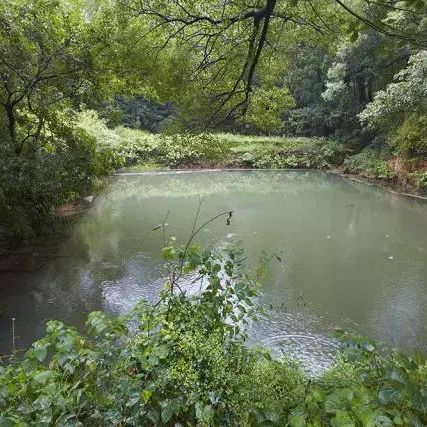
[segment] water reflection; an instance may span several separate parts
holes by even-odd
[[[79,223],[69,239],[56,247],[53,259],[41,270],[26,274],[0,274],[0,353],[10,350],[10,317],[16,317],[21,348],[43,333],[45,320],[55,317],[81,328],[89,311],[103,309],[115,314],[125,312],[141,297],[155,301],[165,275],[159,255],[162,244],[161,233],[151,231],[170,209],[168,233],[184,241],[189,233],[200,195],[206,195],[200,222],[226,209],[236,212],[229,228],[222,222],[212,224],[198,237],[201,244],[221,245],[231,241],[241,241],[247,250],[249,265],[255,264],[263,251],[280,254],[280,261],[271,261],[261,291],[260,302],[267,309],[264,319],[251,327],[251,345],[266,345],[278,354],[285,351],[296,356],[311,368],[328,366],[338,343],[330,335],[334,327],[351,328],[402,347],[427,348],[427,205],[331,175],[313,172],[256,171],[226,172],[221,171],[118,176]]]

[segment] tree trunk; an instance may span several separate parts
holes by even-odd
[[[16,119],[14,109],[14,105],[12,104],[6,104],[5,107],[6,112],[8,121],[8,129],[10,141],[12,144],[16,149],[16,154],[20,155],[17,144],[16,125]]]

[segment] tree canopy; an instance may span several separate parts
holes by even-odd
[[[264,99],[267,92],[274,90],[274,102],[278,101],[283,107],[290,106],[286,90],[275,90],[285,88],[283,77],[290,66],[289,59],[291,52],[308,45],[323,46],[327,49],[336,49],[339,42],[346,38],[350,41],[355,40],[361,31],[371,29],[396,41],[422,47],[426,45],[424,28],[426,12],[424,2],[404,1],[400,2],[357,0],[351,2],[314,0],[284,1],[270,0],[254,2],[240,1],[215,1],[197,2],[188,0],[170,1],[151,0],[147,1],[122,0],[117,4],[121,11],[126,11],[133,25],[140,26],[141,40],[140,44],[141,54],[158,64],[158,71],[151,86],[160,97],[173,99],[189,122],[199,119],[207,126],[232,119],[241,120],[248,112],[251,102],[258,103],[260,96],[256,89],[261,88]],[[270,115],[276,115],[277,111],[270,111]]]

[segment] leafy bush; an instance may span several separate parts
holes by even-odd
[[[250,419],[256,413],[267,418],[272,415],[262,412],[265,408],[255,403],[264,397],[256,393],[251,384],[244,384],[255,370],[263,378],[272,378],[281,390],[289,390],[298,385],[301,376],[283,366],[276,373],[269,369],[270,358],[262,353],[248,352],[243,345],[244,334],[241,328],[252,312],[254,292],[248,278],[236,271],[239,253],[232,250],[225,252],[199,251],[196,247],[176,248],[169,246],[163,250],[164,257],[176,275],[195,273],[207,284],[198,296],[188,297],[178,291],[180,282],[169,280],[157,308],[142,302],[127,316],[119,319],[109,319],[105,314],[98,312],[90,314],[87,323],[88,336],[83,336],[59,322],[48,322],[47,336],[33,345],[23,362],[16,362],[0,370],[0,406],[3,423],[63,424],[120,425],[172,425],[179,423],[212,425],[222,422],[238,424],[238,415]],[[267,382],[260,382],[259,387],[265,389]]]
[[[342,342],[342,349],[336,366],[317,381],[308,392],[303,403],[293,410],[290,420],[290,426],[321,425],[342,426],[346,425],[359,426],[391,426],[396,425],[413,426],[424,425],[427,414],[426,396],[427,390],[427,365],[425,357],[419,351],[410,356],[394,352],[390,353],[386,347],[378,347],[373,340],[358,336],[354,336],[342,331],[336,331]]]
[[[115,132],[120,139],[120,142],[116,153],[124,165],[131,165],[140,162],[145,162],[157,157],[159,153],[159,146],[160,142],[157,136],[144,131],[137,131],[122,127],[115,128]]]
[[[120,127],[113,129],[109,129],[103,120],[100,120],[95,112],[87,111],[79,114],[79,125],[97,140],[97,150],[100,156],[105,155],[107,166],[110,158],[110,166],[115,168],[134,164],[151,162],[167,167],[209,167],[227,165],[238,167],[267,168],[317,168],[322,169],[341,164],[345,153],[343,146],[335,142],[322,139],[306,138],[262,137],[225,134],[197,133],[152,134],[142,131]]]
[[[226,141],[221,140],[214,135],[206,133],[196,134],[189,133],[179,134],[163,134],[155,135],[144,131],[120,127],[113,129],[109,129],[104,120],[100,119],[95,111],[86,111],[78,115],[78,125],[91,135],[97,140],[97,150],[103,158],[110,161],[111,168],[117,168],[134,164],[140,162],[147,162],[151,161],[169,167],[196,166],[209,166],[221,163],[227,157],[229,145]]]
[[[244,144],[232,161],[233,166],[243,167],[264,168],[308,168],[325,169],[342,163],[345,152],[342,146],[338,143],[321,139],[305,139],[301,138],[296,141],[292,139],[283,139],[282,143],[266,144],[260,144],[246,152]]]
[[[368,178],[390,180],[395,179],[395,174],[387,162],[388,155],[387,152],[381,152],[375,149],[367,148],[361,152],[354,155],[345,160],[343,169],[345,173],[356,173]]]
[[[63,124],[59,129],[55,129],[55,133],[45,138],[41,147],[30,155],[18,156],[7,150],[0,151],[0,251],[13,247],[41,232],[45,226],[49,224],[55,215],[55,208],[80,196],[89,194],[97,182],[97,178],[105,173],[104,168],[100,166],[98,154],[96,150],[96,141],[83,131]]]
[[[390,143],[401,155],[412,157],[427,155],[427,117],[424,115],[420,116],[414,115],[410,115],[390,138]]]
[[[155,150],[158,144],[157,138],[153,135],[147,132],[138,130],[133,130],[121,127],[113,129],[108,128],[104,120],[99,118],[97,112],[91,110],[87,110],[77,114],[76,120],[79,127],[83,129],[97,141],[96,148],[99,160],[99,164],[105,172],[120,168],[121,167],[131,165],[139,161],[146,161],[151,156],[155,155]]]
[[[420,190],[425,191],[427,191],[427,171],[417,171],[412,174],[412,178],[414,179],[416,187]]]
[[[187,166],[211,166],[221,164],[227,157],[229,150],[229,145],[226,141],[222,141],[214,135],[205,133],[197,134],[186,133],[186,134],[163,135],[160,139],[159,150],[159,163],[172,167]]]

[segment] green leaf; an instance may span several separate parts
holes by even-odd
[[[86,324],[89,333],[96,336],[100,335],[103,332],[108,328],[108,321],[107,317],[104,312],[98,311],[89,314]]]
[[[344,410],[346,407],[346,402],[345,398],[341,393],[337,392],[329,395],[327,397],[324,404],[325,410],[328,413],[335,413]]]
[[[336,427],[355,427],[356,425],[352,420],[349,414],[345,411],[337,411],[336,417],[331,420],[331,426]]]
[[[384,389],[379,391],[378,396],[380,401],[383,405],[387,405],[392,402],[394,402],[399,399],[400,395],[401,394],[397,391],[393,389]]]
[[[384,415],[375,415],[374,419],[375,421],[375,426],[378,427],[391,427],[394,425],[392,420],[388,417]]]
[[[34,376],[34,381],[42,385],[46,385],[53,377],[54,379],[54,372],[49,370],[45,370],[38,373]]]
[[[169,399],[165,400],[161,403],[162,410],[161,411],[161,418],[163,422],[164,423],[168,423],[177,412],[179,411],[180,407],[179,403],[173,400]]]
[[[213,419],[214,411],[211,405],[205,405],[201,402],[197,402],[195,406],[196,414],[196,418],[199,422],[209,424],[212,419]]]
[[[174,247],[170,246],[166,247],[165,246],[162,250],[162,254],[163,258],[167,261],[171,261],[175,259],[177,253]]]
[[[153,394],[154,393],[150,390],[144,389],[141,393],[141,398],[144,403],[147,403],[150,399]]]
[[[216,263],[215,263],[212,268],[212,273],[215,274],[219,273],[221,270],[221,265]]]
[[[291,427],[304,427],[307,425],[305,420],[304,416],[300,415],[293,415],[288,418],[289,425]]]
[[[324,401],[326,397],[325,393],[323,391],[319,390],[314,390],[312,393],[313,398],[319,403]]]
[[[34,355],[39,362],[43,362],[46,359],[48,351],[49,345],[51,344],[47,343],[42,344],[38,342],[36,343],[35,343],[32,350]]]

